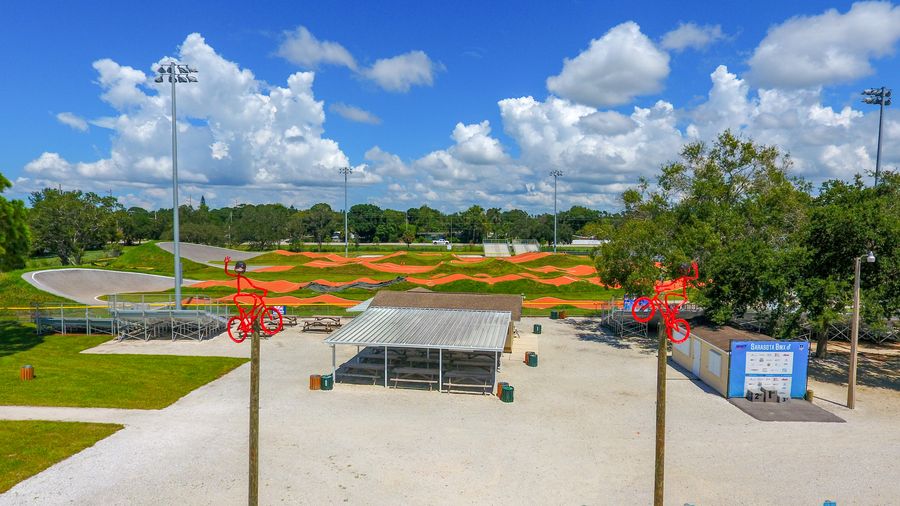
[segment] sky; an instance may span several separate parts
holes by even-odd
[[[197,203],[202,195],[211,206],[273,202],[304,208],[321,201],[343,208],[343,179],[337,169],[350,166],[349,201],[400,210],[425,204],[449,212],[477,205],[542,213],[553,209],[553,169],[564,172],[558,183],[559,207],[579,205],[610,211],[621,209],[620,194],[643,177],[653,178],[690,141],[710,141],[726,129],[791,154],[791,173],[817,184],[832,178],[847,179],[874,170],[879,107],[859,102],[864,88],[899,85],[900,6],[887,2],[616,2],[558,1],[359,2],[355,1],[279,2],[4,2],[0,8],[5,29],[0,32],[0,95],[5,97],[0,118],[0,172],[14,184],[4,195],[19,198],[47,186],[117,195],[126,206],[172,207],[171,84],[153,82],[159,63],[174,60],[196,67],[198,82],[176,84],[180,203]],[[885,110],[882,168],[894,168],[900,161],[900,114],[893,105]]]

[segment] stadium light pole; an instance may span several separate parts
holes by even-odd
[[[867,96],[861,101],[867,104],[876,104],[880,106],[879,125],[877,143],[875,177],[874,186],[878,186],[878,177],[880,172],[882,143],[882,135],[884,107],[891,105],[891,89],[884,87],[879,88],[872,88],[863,90],[862,95]]]
[[[854,266],[855,274],[853,296],[853,312],[851,326],[851,350],[849,368],[847,408],[851,409],[855,409],[855,394],[858,352],[858,340],[860,309],[860,281],[861,261],[863,257],[861,256],[855,258]],[[873,252],[869,251],[865,258],[868,263],[874,263],[876,258]]]
[[[175,295],[176,309],[181,311],[182,307],[181,293],[182,276],[179,235],[179,220],[177,154],[176,96],[176,83],[182,83],[199,82],[193,74],[199,72],[194,68],[184,64],[180,64],[174,61],[161,64],[157,70],[159,75],[153,80],[157,83],[163,83],[166,79],[171,85],[171,95],[172,147],[172,170],[173,192],[173,243],[175,285]]]
[[[557,251],[557,191],[557,186],[558,178],[562,176],[563,172],[559,170],[554,170],[549,173],[554,179],[554,237],[553,252],[556,253]]]
[[[344,177],[344,216],[345,258],[349,258],[349,246],[348,223],[348,177],[353,171],[352,167],[343,167],[338,170]]]

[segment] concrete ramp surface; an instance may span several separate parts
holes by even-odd
[[[139,273],[94,269],[72,268],[70,269],[56,269],[28,272],[23,274],[22,278],[37,288],[44,291],[85,304],[91,304],[104,303],[97,298],[102,295],[131,292],[156,292],[166,290],[174,287],[174,277]],[[183,280],[183,286],[196,283],[196,280]]]
[[[180,253],[181,257],[186,258],[192,261],[205,264],[209,262],[216,261],[220,262],[224,260],[225,256],[229,256],[234,260],[246,260],[262,254],[262,252],[251,252],[198,244],[180,242]],[[158,242],[157,246],[170,253],[174,254],[174,242]]]

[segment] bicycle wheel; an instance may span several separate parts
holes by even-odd
[[[229,336],[234,342],[239,343],[243,342],[250,334],[242,325],[243,321],[239,317],[235,316],[228,319],[227,332]]]
[[[634,319],[641,323],[647,323],[653,318],[656,308],[652,300],[645,296],[643,296],[636,299],[633,303],[631,311]]]
[[[674,343],[681,343],[687,340],[690,335],[690,325],[685,319],[674,319],[671,326],[667,324],[666,329],[667,335],[669,340]],[[679,334],[684,336],[679,339],[677,338]]]
[[[261,331],[270,336],[275,334],[283,329],[283,318],[280,312],[273,307],[266,307],[260,315],[259,320]]]

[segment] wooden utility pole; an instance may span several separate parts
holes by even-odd
[[[658,359],[657,382],[656,425],[655,479],[654,484],[654,506],[663,506],[664,498],[664,473],[665,451],[665,423],[667,348],[667,340],[664,330],[664,324],[661,318],[658,328]]]
[[[249,436],[249,470],[248,505],[253,506],[258,506],[258,453],[259,431],[259,373],[260,351],[260,331],[258,319],[254,319],[251,337],[251,378]]]

